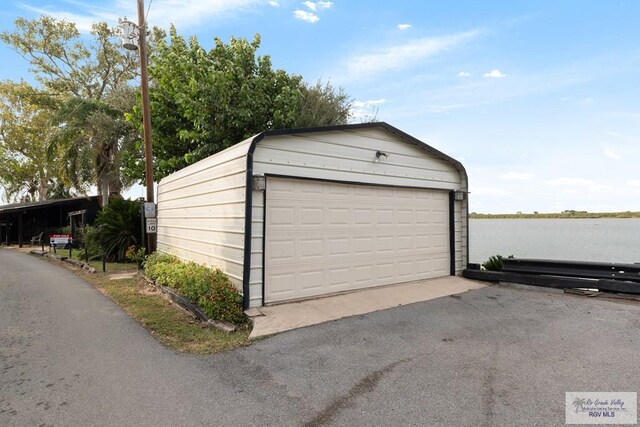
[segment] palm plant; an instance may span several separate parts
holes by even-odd
[[[141,208],[139,203],[130,200],[114,199],[97,214],[96,225],[98,228],[98,239],[104,255],[111,259],[118,261],[122,261],[126,259],[126,251],[131,246],[141,246],[141,222],[140,215]]]

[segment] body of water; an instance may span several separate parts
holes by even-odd
[[[631,263],[640,263],[640,218],[626,219],[603,218],[601,219],[473,219],[469,221],[470,234],[469,238],[470,252],[470,262],[481,263],[493,255],[499,254],[504,256],[513,255],[518,258],[555,259],[566,260]]]

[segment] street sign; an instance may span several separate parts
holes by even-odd
[[[151,202],[145,202],[144,205],[144,214],[145,218],[156,218],[156,207],[155,203]]]
[[[146,221],[146,232],[149,234],[153,234],[157,233],[157,219],[155,218],[147,218]]]

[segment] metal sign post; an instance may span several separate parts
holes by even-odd
[[[147,218],[146,221],[146,232],[149,234],[153,234],[157,233],[157,219],[155,218]]]
[[[156,204],[152,202],[145,202],[143,206],[146,228],[146,233],[148,237],[149,242],[155,239],[157,232],[157,219],[156,217],[157,213]],[[147,253],[152,253],[150,248],[147,248]]]

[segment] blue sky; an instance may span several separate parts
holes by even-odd
[[[149,24],[167,28],[173,22],[183,36],[196,35],[203,46],[210,47],[215,36],[227,41],[231,36],[250,38],[257,32],[262,36],[261,54],[269,54],[275,67],[301,75],[310,82],[320,79],[342,87],[354,98],[355,122],[377,110],[377,119],[387,122],[462,161],[469,173],[472,212],[553,212],[568,209],[596,211],[640,210],[640,30],[640,2],[634,0],[514,1],[375,1],[201,0],[147,0]],[[0,29],[11,30],[16,16],[34,18],[43,13],[76,22],[81,30],[87,30],[93,21],[103,20],[116,25],[119,16],[136,17],[136,0],[79,1],[75,0],[5,0],[0,11]],[[30,79],[23,59],[4,46],[0,46],[0,79]],[[132,196],[144,195],[141,189],[133,189]]]

